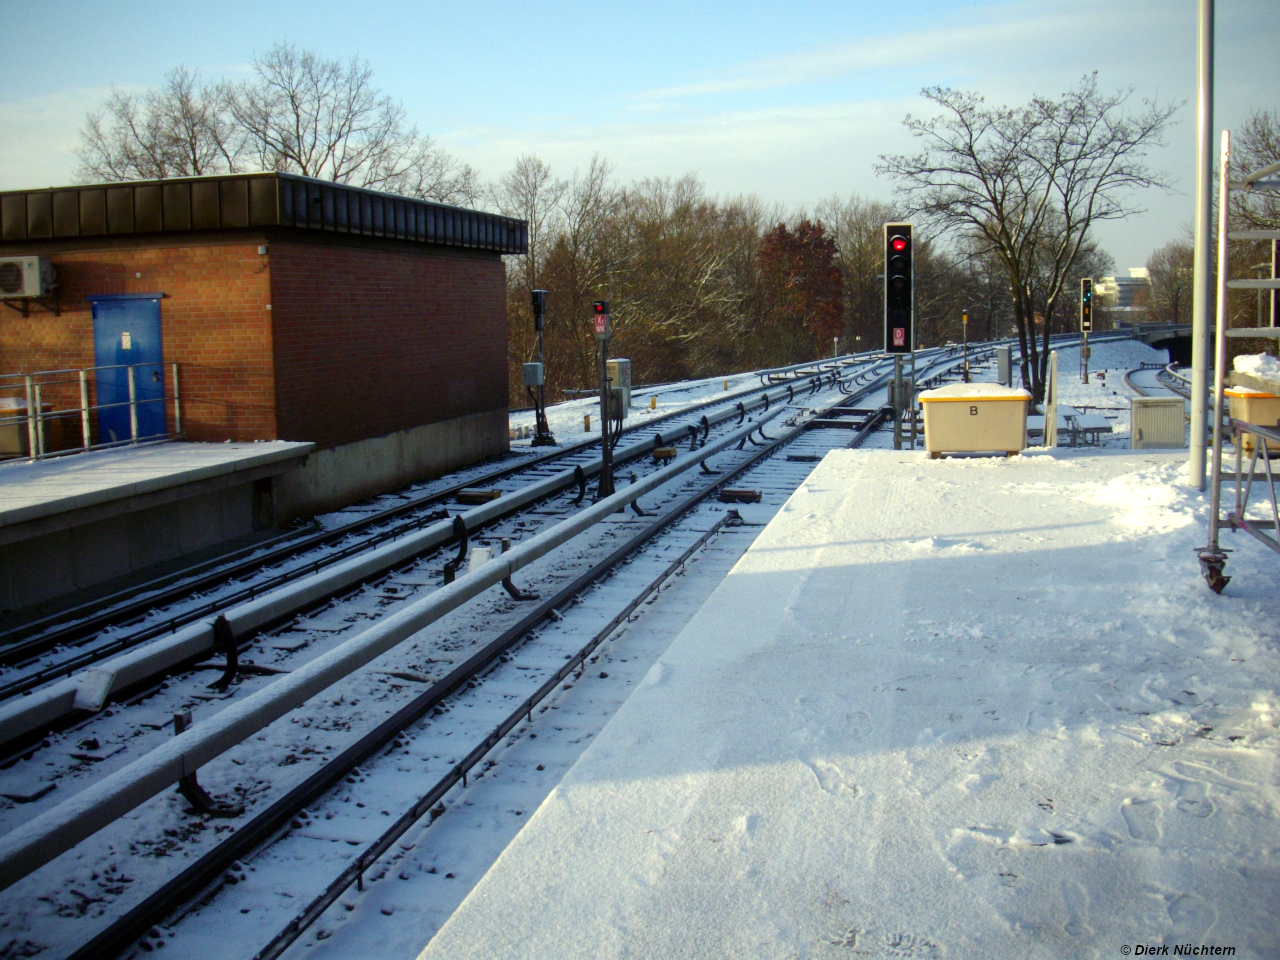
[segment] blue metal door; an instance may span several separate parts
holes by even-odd
[[[99,443],[159,437],[165,434],[164,377],[159,294],[107,296],[92,298],[96,371]],[[130,369],[134,380],[137,437],[132,434],[129,387]]]

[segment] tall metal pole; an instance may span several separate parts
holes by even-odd
[[[1214,570],[1220,579],[1225,558],[1219,546],[1222,447],[1223,441],[1223,398],[1226,358],[1227,292],[1228,252],[1227,248],[1230,139],[1229,131],[1223,130],[1221,144],[1221,185],[1220,189],[1218,273],[1215,295],[1217,318],[1215,333],[1215,366],[1213,400],[1213,453],[1211,469],[1209,544],[1201,554],[1201,563],[1207,577]],[[1214,587],[1216,592],[1221,592],[1221,587]]]
[[[1191,421],[1188,481],[1200,490],[1205,490],[1209,338],[1214,292],[1211,282],[1212,231],[1213,125],[1213,84],[1214,0],[1198,0],[1196,197],[1194,237]]]
[[[610,422],[611,412],[610,379],[607,374],[608,340],[602,338],[599,343],[600,411],[602,443],[601,459],[602,463],[598,486],[598,497],[602,499],[614,493],[612,453],[610,438]]]
[[[601,458],[601,470],[598,483],[598,500],[614,494],[611,430],[610,424],[612,403],[607,364],[611,327],[608,301],[596,301],[593,305],[594,329],[599,345],[599,368],[601,436],[602,445]]]
[[[550,433],[545,408],[545,369],[543,331],[541,325],[537,331],[538,345],[538,364],[543,368],[543,381],[537,388],[537,394],[538,400],[536,414],[537,420],[536,431],[539,436],[544,436]]]
[[[963,348],[964,359],[963,370],[963,382],[970,383],[970,373],[967,344],[967,328],[969,320],[969,315],[966,309],[962,313]]]
[[[903,378],[902,359],[901,355],[894,355],[893,391],[892,403],[894,410],[894,449],[899,451],[902,447]]]
[[[535,408],[535,435],[532,446],[556,445],[550,430],[546,414],[544,339],[547,291],[538,289],[531,292],[531,302],[537,339],[537,355],[538,381],[532,389]]]

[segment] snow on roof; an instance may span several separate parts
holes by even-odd
[[[1234,361],[1234,371],[1273,380],[1280,380],[1280,360],[1267,354],[1249,354],[1237,356]]]
[[[921,400],[950,400],[967,399],[1008,400],[1022,399],[1030,400],[1032,395],[1026,389],[1008,387],[994,383],[957,383],[922,392],[919,396]]]

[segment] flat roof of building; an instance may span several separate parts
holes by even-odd
[[[0,243],[84,237],[105,237],[145,234],[182,234],[201,231],[279,226],[513,254],[527,253],[527,222],[523,220],[281,172],[269,172],[0,192]]]
[[[263,468],[286,468],[288,461],[300,460],[316,448],[309,442],[272,441],[268,442],[214,443],[172,442],[115,448],[39,461],[13,460],[0,465],[0,544],[24,538],[34,522],[44,521],[40,530],[75,525],[75,521],[53,522],[59,516],[69,517],[96,508],[95,519],[106,512],[131,512],[125,501],[138,500],[138,508],[152,504],[141,502],[142,498],[199,482],[224,480],[245,482],[249,472]]]

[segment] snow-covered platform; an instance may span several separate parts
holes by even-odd
[[[422,958],[797,957],[1111,957],[1151,943],[1233,946],[1237,957],[1280,955],[1280,793],[1277,789],[1280,577],[1263,549],[1243,541],[1231,560],[1238,578],[1221,598],[1204,587],[1192,549],[1203,541],[1204,497],[1182,484],[1184,454],[1043,452],[1011,459],[926,459],[920,452],[842,451],[828,456],[767,528],[422,954]]]
[[[16,461],[0,464],[0,609],[21,607],[273,524],[269,479],[298,464],[315,448],[313,443],[277,441],[258,443],[161,443],[102,450],[36,462]]]

